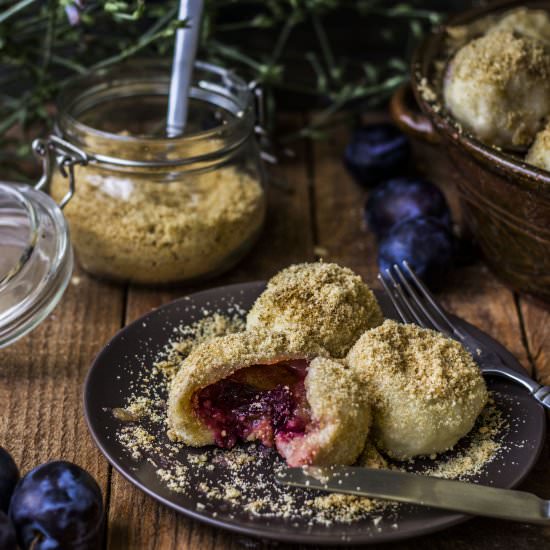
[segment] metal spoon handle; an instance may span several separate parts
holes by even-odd
[[[171,138],[183,133],[187,120],[189,94],[191,86],[191,79],[198,45],[203,7],[203,0],[181,0],[178,17],[180,21],[187,20],[190,26],[177,30],[175,43],[167,118],[167,133]]]

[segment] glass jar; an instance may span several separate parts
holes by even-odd
[[[0,182],[0,348],[10,344],[37,326],[53,309],[60,299],[70,279],[73,266],[73,256],[66,222],[60,208],[48,195],[28,185]]]
[[[255,120],[254,96],[246,83],[231,72],[209,64],[197,62],[190,96],[188,122],[183,136],[169,139],[165,130],[170,69],[168,65],[142,62],[82,79],[66,90],[60,99],[56,133],[76,155],[70,167],[74,172],[74,194],[64,211],[70,227],[72,244],[80,264],[87,272],[100,277],[143,284],[166,284],[213,276],[233,266],[251,246],[261,231],[265,215],[264,175],[258,147],[254,136]],[[69,179],[57,170],[50,170],[49,192],[59,202],[67,195]]]

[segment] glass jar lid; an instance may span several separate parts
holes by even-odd
[[[73,266],[73,256],[70,244],[67,224],[59,206],[46,194],[28,185],[0,182],[0,348],[13,342],[37,326],[53,309],[60,299],[70,279]]]

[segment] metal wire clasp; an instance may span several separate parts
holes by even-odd
[[[249,82],[249,89],[253,95],[255,102],[256,122],[254,127],[254,131],[259,140],[261,159],[271,164],[278,164],[280,156],[291,158],[295,156],[294,152],[287,148],[283,148],[274,143],[266,126],[267,122],[266,105],[266,100],[265,95],[260,83],[256,81]]]
[[[254,132],[258,139],[260,147],[260,153],[263,160],[272,164],[276,164],[278,161],[277,157],[267,150],[273,148],[267,131],[265,127],[266,119],[265,109],[266,111],[265,99],[262,87],[257,81],[251,81],[248,86],[254,98],[255,118]]]
[[[59,207],[63,209],[73,196],[75,188],[74,166],[78,164],[83,166],[89,163],[89,156],[82,150],[68,142],[57,136],[52,134],[45,139],[35,139],[31,145],[35,154],[42,159],[43,171],[41,178],[35,186],[36,189],[43,189],[50,180],[52,167],[51,159],[55,156],[55,161],[59,170],[63,177],[68,178],[69,188],[68,192],[59,203]]]

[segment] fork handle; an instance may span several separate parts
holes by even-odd
[[[550,386],[540,385],[536,391],[532,393],[533,397],[542,404],[545,408],[550,409]]]
[[[534,398],[546,408],[550,410],[550,386],[541,385],[527,375],[521,373],[502,364],[499,364],[495,367],[482,364],[481,367],[483,374],[488,374],[503,377],[514,381],[525,387]]]

